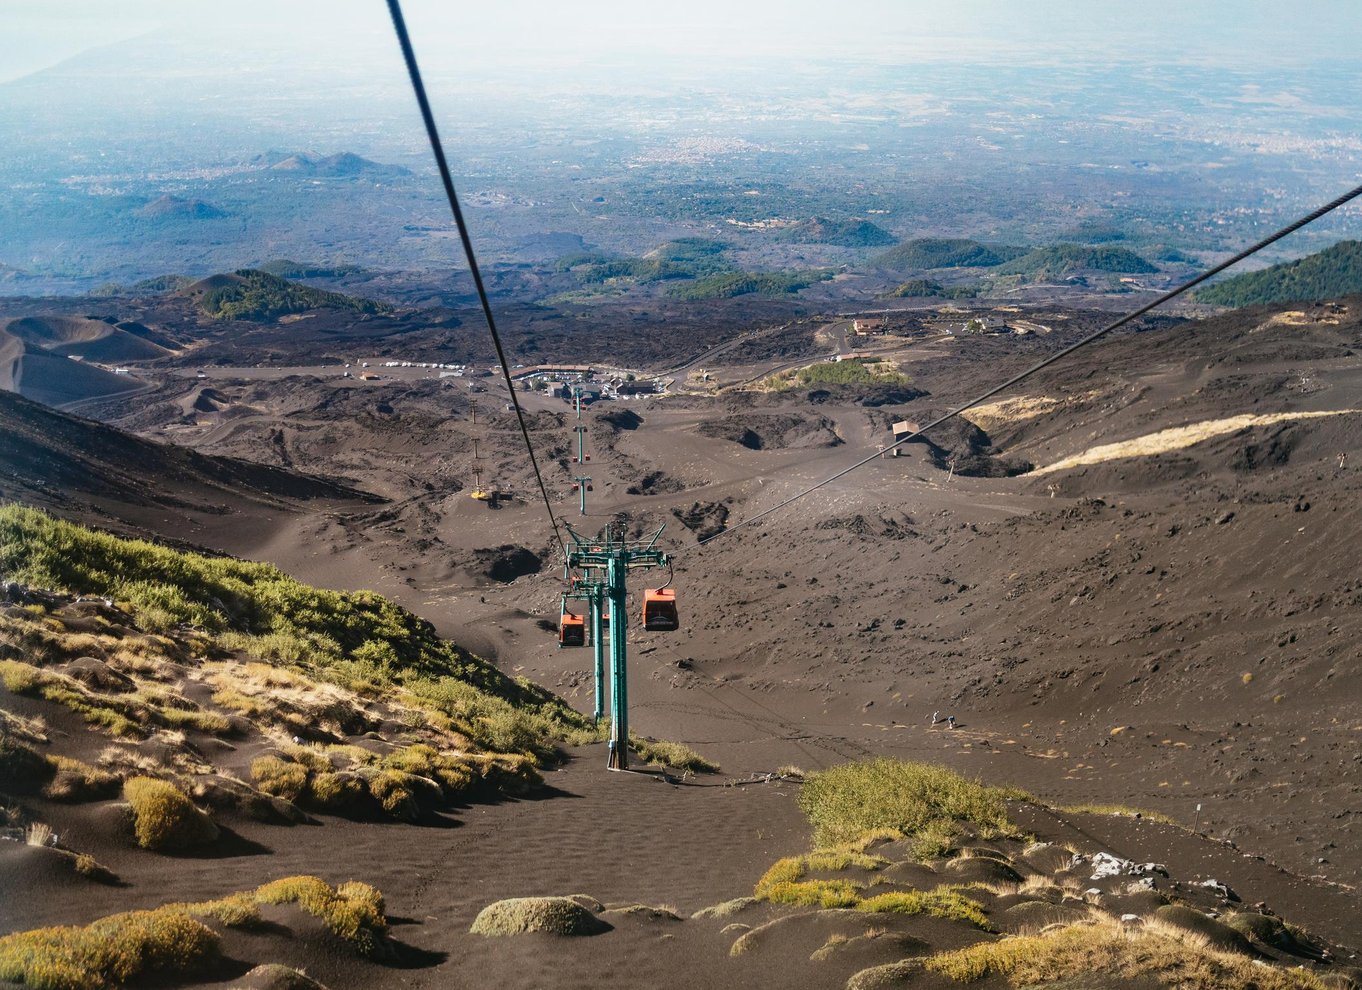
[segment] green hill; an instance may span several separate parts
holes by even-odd
[[[1350,240],[1340,242],[1322,251],[1291,262],[1279,264],[1266,269],[1229,278],[1197,292],[1194,297],[1200,302],[1231,307],[1294,301],[1310,302],[1347,294],[1362,293],[1362,242]]]
[[[268,320],[284,315],[322,308],[343,309],[365,314],[374,314],[387,311],[388,307],[374,301],[316,289],[259,270],[242,269],[231,275],[214,276],[186,288],[186,294],[197,299],[200,310],[207,316],[218,319]]]
[[[1027,249],[1008,245],[992,245],[966,239],[920,238],[904,242],[878,256],[874,262],[882,267],[901,270],[964,267],[994,267],[1025,254]]]
[[[722,257],[727,248],[724,243],[704,238],[692,237],[669,241],[644,256],[614,256],[593,252],[583,252],[562,256],[553,263],[554,271],[574,273],[584,285],[599,284],[612,280],[628,280],[644,285],[667,280],[700,278],[733,270],[733,265]]]
[[[923,297],[932,297],[953,299],[958,298],[974,298],[978,296],[978,286],[968,285],[944,286],[932,280],[926,279],[911,279],[896,286],[888,295],[894,298]]]
[[[667,293],[672,298],[691,300],[727,298],[748,294],[765,295],[779,295],[797,292],[815,283],[831,279],[835,273],[831,270],[819,269],[776,272],[750,272],[736,271],[717,274],[672,286]]]
[[[820,244],[858,248],[887,246],[895,243],[896,238],[882,228],[873,223],[863,219],[834,220],[820,217],[815,217],[797,223],[780,231],[777,240],[797,243]]]
[[[1154,274],[1158,269],[1142,257],[1125,248],[1092,246],[1067,243],[1053,245],[1034,249],[998,267],[999,274],[1015,274],[1046,277],[1057,277],[1085,270],[1132,274]]]

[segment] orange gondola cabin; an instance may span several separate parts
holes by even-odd
[[[561,615],[559,631],[559,647],[580,647],[585,646],[586,636],[585,616],[577,614],[564,610]]]
[[[666,588],[659,589],[645,589],[642,614],[642,624],[646,631],[674,631],[680,628],[675,592]]]

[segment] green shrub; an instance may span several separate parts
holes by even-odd
[[[218,939],[212,931],[183,912],[163,909],[155,911],[140,911],[109,916],[84,927],[54,927],[22,932],[0,938],[0,979],[44,990],[99,990],[123,986],[144,975],[161,974],[186,975],[217,955]]]
[[[296,876],[275,881],[257,888],[253,897],[261,903],[276,904],[293,903],[324,922],[332,933],[349,943],[363,955],[372,955],[384,944],[387,928],[382,895],[368,884],[351,881],[334,890],[322,880],[313,876]]]
[[[170,783],[150,777],[135,777],[126,782],[123,789],[124,797],[131,805],[134,818],[134,828],[138,844],[144,848],[154,850],[173,850],[187,848],[212,842],[218,837],[218,830],[209,817],[193,805],[189,798]]]
[[[273,755],[264,755],[253,760],[251,766],[252,777],[260,791],[295,803],[306,791],[308,786],[308,768],[300,764],[285,760]]]
[[[308,795],[308,804],[316,809],[338,814],[353,813],[363,808],[369,798],[369,791],[362,778],[351,772],[329,772],[318,774],[312,779]]]
[[[210,917],[227,927],[250,928],[262,924],[262,919],[258,905],[251,895],[240,893],[234,893],[218,900],[203,902],[166,905],[162,910],[170,909],[182,911],[196,917]]]
[[[33,665],[8,659],[0,660],[0,681],[9,692],[16,694],[25,694],[34,693],[49,677],[41,670]]]
[[[410,821],[419,817],[420,809],[416,796],[415,780],[413,776],[396,770],[382,770],[367,779],[370,793],[386,813]]]
[[[594,912],[569,897],[524,897],[498,901],[484,908],[476,917],[470,929],[470,933],[488,936],[500,936],[532,932],[540,932],[568,936],[592,935],[608,929],[608,925],[599,919]]]
[[[799,804],[815,829],[815,842],[828,847],[853,842],[865,832],[879,828],[895,829],[909,835],[931,829],[940,831],[958,823],[968,823],[986,837],[1018,834],[1007,818],[1004,793],[940,767],[881,758],[864,762],[846,764],[809,775],[799,796]]]

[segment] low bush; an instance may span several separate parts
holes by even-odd
[[[259,903],[278,904],[293,903],[323,921],[331,932],[348,943],[362,955],[374,955],[386,944],[387,926],[382,895],[370,885],[355,881],[346,882],[334,889],[315,876],[294,876],[263,885],[255,891],[254,897]]]
[[[211,819],[196,807],[185,794],[168,782],[148,777],[135,777],[124,783],[123,794],[131,806],[134,819],[134,829],[138,844],[147,849],[161,851],[185,849],[216,841],[219,833]]]
[[[218,938],[214,932],[182,911],[162,909],[112,915],[84,927],[52,927],[17,933],[0,938],[0,979],[43,990],[99,990],[123,986],[141,977],[155,974],[185,976],[217,956]]]
[[[308,789],[308,768],[298,763],[289,761],[273,755],[264,755],[253,760],[251,766],[252,778],[260,790],[275,797],[280,797],[295,803]]]
[[[532,932],[542,932],[566,936],[579,936],[596,934],[610,928],[595,913],[572,898],[562,897],[524,897],[498,901],[484,908],[476,917],[470,929],[470,933],[488,936],[500,936]]]
[[[311,781],[307,803],[318,810],[338,814],[354,814],[364,809],[369,802],[370,795],[364,780],[353,772],[329,772],[316,775]]]

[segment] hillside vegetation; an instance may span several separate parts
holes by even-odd
[[[819,282],[831,279],[835,272],[825,269],[778,272],[749,272],[737,271],[720,273],[673,286],[667,292],[673,298],[689,300],[730,298],[746,294],[775,295],[794,293]]]
[[[387,307],[371,300],[311,288],[259,270],[241,269],[236,272],[235,277],[205,289],[198,305],[205,315],[217,319],[265,320],[321,308],[349,310],[364,314],[374,314],[386,311]]]
[[[999,274],[1015,274],[1042,277],[1060,277],[1077,271],[1090,270],[1118,273],[1145,274],[1155,273],[1158,269],[1142,257],[1125,248],[1092,246],[1068,243],[1061,243],[1032,250],[998,267]]]
[[[1300,259],[1226,279],[1196,293],[1196,299],[1200,302],[1235,308],[1251,305],[1294,301],[1313,302],[1336,296],[1362,292],[1362,242],[1350,240],[1340,242],[1322,251]]]
[[[979,290],[977,286],[969,285],[944,286],[936,281],[928,279],[911,279],[896,286],[889,294],[893,298],[931,297],[952,299],[977,297]]]
[[[878,256],[874,262],[884,267],[894,269],[929,269],[963,267],[994,267],[1025,254],[1027,249],[1021,247],[983,243],[967,239],[920,238],[907,241]]]
[[[797,388],[833,385],[884,385],[907,386],[910,380],[896,369],[892,363],[883,361],[865,362],[857,360],[845,360],[837,362],[820,362],[801,368],[779,373],[764,380],[760,386],[770,390],[780,391]]]
[[[846,247],[882,247],[894,244],[896,240],[893,235],[870,221],[859,219],[836,220],[820,217],[813,217],[785,228],[779,232],[776,239],[795,243],[824,244]]]
[[[514,681],[485,661],[438,637],[430,624],[373,592],[335,592],[306,586],[271,565],[178,552],[146,541],[126,540],[61,521],[31,508],[0,505],[0,574],[30,586],[63,593],[104,597],[134,616],[140,628],[158,634],[189,628],[221,647],[301,670],[305,675],[363,692],[392,691],[459,715],[464,733],[493,750],[549,754],[555,739],[584,732],[594,736],[594,726],[555,695],[526,681]]]

